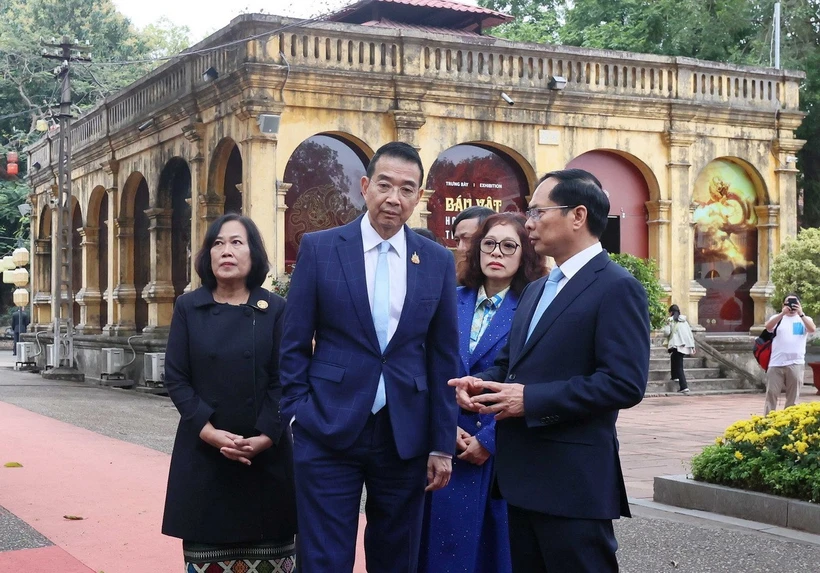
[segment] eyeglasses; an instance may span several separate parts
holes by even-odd
[[[542,207],[537,207],[531,208],[525,211],[525,215],[530,218],[536,221],[540,220],[543,212],[556,209],[571,209],[577,207],[577,205],[573,206],[569,205],[562,205],[558,206]]]
[[[498,246],[501,254],[508,256],[514,255],[516,251],[520,246],[519,244],[512,240],[496,241],[489,238],[485,238],[480,243],[480,250],[487,254],[492,254]]]

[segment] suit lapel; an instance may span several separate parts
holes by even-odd
[[[549,330],[557,318],[570,306],[573,301],[597,279],[597,274],[609,261],[608,255],[603,252],[596,256],[585,265],[570,279],[553,300],[542,316],[529,339],[524,344],[518,357],[519,359],[526,355],[533,347]],[[531,317],[534,312],[534,307],[540,298],[543,288],[539,288],[537,296],[532,304],[533,308],[527,316]],[[529,324],[529,320],[522,330],[525,338]]]
[[[488,325],[470,357],[467,372],[497,344],[502,339],[509,333],[513,316],[518,304],[518,300],[516,295],[512,291],[508,291],[501,305],[494,315],[489,325]]]
[[[477,291],[461,287],[458,291],[458,312],[459,342],[460,356],[465,373],[470,373],[470,361],[469,350],[470,334],[475,305],[477,298]]]
[[[389,343],[387,348],[390,348],[400,340],[404,330],[407,328],[407,323],[412,321],[415,308],[419,293],[416,292],[419,281],[419,276],[420,270],[425,261],[424,250],[424,246],[420,236],[413,232],[405,225],[403,231],[405,233],[406,245],[406,263],[407,284],[406,293],[401,315],[395,332]],[[414,254],[416,257],[417,263],[413,262]]]
[[[360,217],[343,227],[340,233],[340,240],[337,244],[337,250],[339,258],[346,280],[353,306],[371,345],[380,353],[380,349],[369,303],[364,258]]]

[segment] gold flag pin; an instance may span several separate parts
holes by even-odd
[[[414,264],[419,264],[420,262],[420,260],[418,255],[414,250],[414,252],[411,257],[411,262]]]

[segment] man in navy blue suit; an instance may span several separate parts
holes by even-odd
[[[353,569],[362,485],[367,487],[365,546],[368,571],[410,573],[416,571],[425,491],[436,490],[448,484],[455,449],[457,408],[448,380],[458,373],[458,341],[454,258],[445,248],[416,234],[405,225],[420,198],[423,167],[417,151],[405,143],[392,142],[376,151],[360,184],[368,211],[349,225],[303,236],[288,294],[279,371],[283,382],[282,415],[293,420],[294,455],[299,533],[299,569],[301,573],[342,573]]]
[[[649,352],[649,320],[646,293],[636,278],[608,258],[599,241],[607,223],[610,202],[597,179],[586,171],[572,169],[548,173],[538,185],[527,210],[529,238],[539,254],[553,257],[556,264],[549,276],[533,282],[522,292],[506,347],[499,352],[493,367],[475,377],[463,377],[449,382],[457,388],[457,400],[464,409],[497,415],[495,485],[508,504],[513,571],[520,573],[604,573],[618,570],[612,520],[630,514],[619,458],[615,426],[619,410],[631,407],[641,402],[647,383]]]

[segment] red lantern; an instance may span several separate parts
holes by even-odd
[[[10,150],[7,154],[7,165],[6,170],[9,176],[16,176],[18,173],[18,163],[17,165],[18,157],[18,153]]]
[[[16,163],[8,163],[7,166],[7,171],[8,175],[12,176],[16,176],[18,173],[18,164]]]
[[[8,163],[17,163],[18,161],[18,153],[13,151],[9,151],[7,155],[7,159]]]

